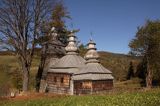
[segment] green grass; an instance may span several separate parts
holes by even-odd
[[[0,54],[0,65],[6,65],[11,66],[15,67],[13,66],[18,66],[18,63],[16,57],[11,55],[7,55],[1,56]]]
[[[75,96],[65,96],[55,97],[51,98],[45,97],[39,99],[29,100],[19,100],[9,101],[5,103],[1,103],[1,105],[8,106],[160,106],[160,89],[156,90],[139,92],[128,93],[112,94],[97,95]]]
[[[142,80],[143,79],[136,78],[132,78],[132,79],[124,81],[116,81],[114,84],[115,89],[116,88],[124,89],[128,90],[126,89],[133,89],[142,88],[142,86],[145,86],[141,84]]]

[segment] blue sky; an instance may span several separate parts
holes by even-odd
[[[153,19],[151,20],[160,19],[160,0],[64,0],[65,5],[68,9],[72,18],[72,20],[67,20],[67,24],[70,29],[73,23],[73,28],[78,29],[81,31],[77,33],[78,38],[82,43],[86,44],[90,38],[91,32],[93,33],[93,39],[97,44],[96,48],[100,51],[107,51],[117,53],[123,53],[127,54],[130,50],[128,46],[129,41],[133,38],[137,30],[137,27],[143,25],[147,19]]]

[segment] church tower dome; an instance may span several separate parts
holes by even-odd
[[[68,42],[68,44],[65,48],[65,49],[68,55],[69,54],[77,54],[77,51],[78,49],[76,45],[76,39],[75,41],[76,37],[72,31],[71,32],[68,36],[69,37]]]
[[[87,47],[88,50],[84,58],[85,58],[87,62],[85,63],[95,63],[99,62],[99,56],[96,50],[97,50],[95,46],[97,44],[93,42],[95,41],[91,40],[90,40],[88,44],[88,49]]]

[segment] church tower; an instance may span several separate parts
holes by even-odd
[[[93,42],[93,40],[90,40],[88,44],[88,50],[85,56],[86,61],[86,65],[79,71],[75,73],[73,77],[74,81],[74,86],[75,92],[76,94],[80,94],[91,93],[89,94],[101,92],[109,90],[111,90],[113,86],[113,79],[112,72],[107,69],[100,64],[99,60],[99,56],[96,50],[96,46],[95,48],[96,43]]]

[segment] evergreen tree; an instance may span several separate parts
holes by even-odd
[[[40,83],[42,76],[43,71],[44,69],[47,56],[46,53],[48,49],[48,43],[54,38],[52,37],[56,37],[56,40],[61,42],[62,44],[67,45],[67,37],[68,33],[70,33],[67,29],[65,23],[65,19],[71,19],[69,15],[69,13],[64,5],[63,2],[56,2],[56,4],[55,4],[53,9],[51,21],[44,22],[44,26],[42,27],[43,31],[43,34],[47,36],[43,36],[41,37],[36,41],[41,45],[42,45],[41,58],[40,63],[36,77],[36,91],[39,92],[40,87]],[[56,33],[57,35],[58,36],[53,36],[53,33]],[[45,42],[45,45],[42,44],[44,44]]]
[[[131,60],[130,65],[128,71],[127,79],[129,80],[130,79],[133,77],[134,77],[134,71],[133,62]]]
[[[157,74],[160,73],[158,67],[160,63],[160,22],[159,20],[153,21],[148,20],[144,26],[139,27],[137,32],[135,38],[130,41],[129,46],[131,49],[132,54],[143,56],[143,61],[146,61],[142,63],[146,64],[143,66],[146,66],[146,84],[147,88],[151,88],[152,86],[152,82],[154,74],[156,76],[160,74]],[[155,72],[157,72],[157,73],[156,75]]]

